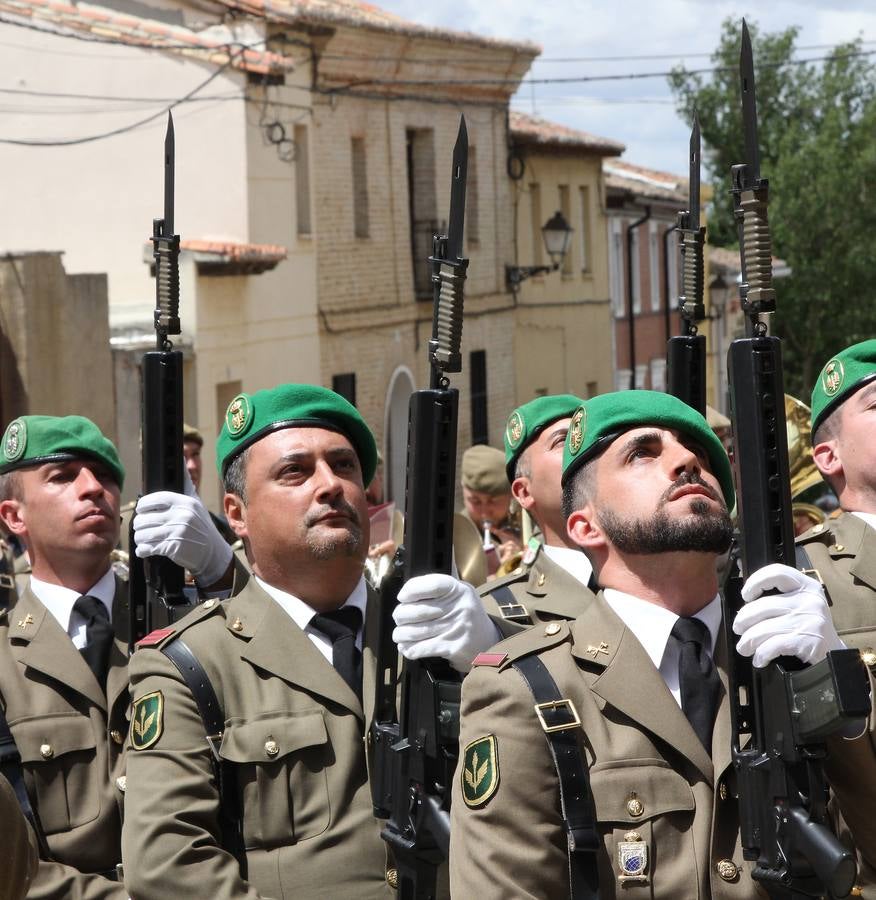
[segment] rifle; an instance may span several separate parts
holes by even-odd
[[[157,349],[144,353],[142,363],[141,417],[142,459],[142,489],[144,494],[162,490],[184,493],[183,435],[182,352],[174,349],[170,336],[182,334],[179,316],[179,235],[174,234],[174,183],[175,149],[172,115],[169,111],[164,150],[164,218],[153,220],[153,252],[156,280],[156,307],[153,314]],[[185,574],[183,569],[166,558],[157,557],[141,560],[136,555],[132,524],[130,536],[129,583],[130,624],[129,651],[133,652],[136,642],[153,630],[174,623],[192,607],[184,592]]]
[[[750,659],[736,655],[731,640],[728,649],[734,766],[737,773],[741,838],[744,859],[757,861],[752,873],[771,897],[786,900],[824,895],[846,897],[855,882],[856,867],[853,855],[829,829],[826,808],[829,788],[822,767],[826,755],[825,738],[848,722],[869,715],[870,705],[867,675],[856,650],[831,651],[824,661],[809,667],[792,658],[779,658],[763,669],[754,669]],[[735,212],[739,229],[742,267],[741,301],[746,318],[746,336],[733,342],[728,353],[740,530],[739,550],[743,577],[772,562],[795,565],[780,342],[759,315],[775,311],[775,292],[772,286],[771,243],[767,213],[768,181],[760,177],[753,61],[748,30],[744,22],[740,65],[746,162],[732,168]],[[724,621],[729,626],[741,605],[741,578],[733,577],[725,592]]]
[[[705,227],[700,225],[700,166],[701,150],[700,129],[697,114],[695,110],[690,140],[689,210],[678,213],[677,226],[683,263],[683,284],[678,306],[682,321],[683,334],[670,337],[667,343],[668,393],[674,395],[705,416],[706,412],[706,338],[698,333],[697,323],[706,318],[703,301],[704,281],[704,267],[703,256],[705,237]]]
[[[391,638],[393,627],[392,614],[400,587],[410,577],[430,573],[451,573],[457,433],[458,391],[450,387],[447,374],[460,372],[463,288],[468,262],[462,255],[468,147],[466,122],[462,116],[454,150],[448,234],[433,238],[432,275],[434,302],[432,335],[427,348],[431,370],[430,388],[414,392],[410,398],[404,538],[382,590],[374,723],[369,736],[373,747],[372,798],[376,817],[388,819],[381,835],[393,852],[398,874],[398,896],[404,900],[426,900],[435,896],[437,867],[449,855],[449,791],[458,755],[460,676],[443,659],[404,661],[401,678],[400,714],[396,714],[398,651]]]

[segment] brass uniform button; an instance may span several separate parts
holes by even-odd
[[[119,791],[123,793],[126,791],[126,775],[121,775],[116,780],[116,785]]]
[[[217,599],[209,599],[203,603],[203,608],[208,610],[213,608],[217,603]]]
[[[828,549],[832,552],[842,553],[845,549],[844,545],[837,543]]]
[[[543,587],[545,583],[545,577],[544,573],[540,573],[537,580],[537,586],[539,587]]]
[[[40,753],[42,757],[46,760],[52,759],[54,756],[54,749],[50,744],[46,743],[40,746]]]
[[[242,622],[238,616],[233,621],[231,625],[231,629],[237,632],[242,631],[244,626]]]
[[[278,743],[272,739],[270,739],[265,742],[264,748],[267,756],[272,758],[278,756],[280,748]]]
[[[721,782],[719,785],[719,797],[721,801],[726,801],[728,797],[728,790],[725,782]]]
[[[397,889],[398,885],[398,876],[397,869],[391,868],[386,870],[386,881],[389,886],[393,889]]]
[[[122,744],[124,740],[123,734],[119,730],[115,729],[110,732],[110,736],[113,742],[118,745]]]
[[[860,885],[854,885],[851,890],[849,896],[852,897],[863,897],[863,887]]]
[[[628,814],[633,817],[640,817],[644,812],[644,806],[640,799],[636,795],[635,793],[631,793],[626,805]]]
[[[872,647],[868,647],[860,650],[861,659],[868,668],[872,668],[876,667],[876,653]]]
[[[513,576],[517,576],[521,575],[523,571],[521,567],[516,567],[510,574]]]
[[[726,859],[723,859],[717,862],[716,867],[719,876],[724,880],[729,882],[737,879],[739,870],[737,865],[730,860]]]
[[[556,623],[549,623],[545,628],[544,632],[546,636],[551,636],[557,634],[561,630],[561,626]]]
[[[824,530],[824,524],[820,523],[817,524],[812,527],[812,531],[814,533],[819,533]]]

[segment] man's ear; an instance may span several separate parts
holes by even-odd
[[[819,443],[813,447],[813,460],[817,468],[825,478],[837,478],[843,475],[843,467],[838,450],[836,437]]]
[[[17,536],[24,536],[27,531],[26,525],[21,515],[21,501],[14,499],[9,499],[4,501],[0,502],[0,522],[8,532]]]
[[[592,503],[587,503],[582,509],[573,511],[567,520],[567,534],[575,544],[585,550],[598,548],[605,545],[606,540],[595,516],[595,508]]]
[[[534,498],[531,493],[529,478],[522,476],[517,478],[512,482],[511,491],[513,498],[518,504],[522,508],[528,511],[534,506],[535,502]]]
[[[225,493],[223,500],[224,512],[229,525],[238,538],[243,538],[248,536],[246,511],[246,506],[240,498],[240,497],[232,493]]]

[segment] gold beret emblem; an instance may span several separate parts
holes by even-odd
[[[834,396],[838,392],[844,381],[844,368],[841,360],[833,359],[827,363],[822,374],[822,385],[825,393],[830,397]]]
[[[25,421],[16,418],[7,428],[3,443],[3,451],[6,461],[13,462],[22,456],[26,448],[27,432]]]
[[[570,450],[572,455],[576,455],[581,449],[583,445],[586,420],[586,411],[583,407],[579,407],[574,414],[570,424],[568,437]]]
[[[519,411],[514,411],[509,418],[506,429],[506,435],[509,446],[514,450],[522,439],[524,432],[524,421]]]
[[[244,394],[238,394],[231,402],[228,407],[226,414],[226,424],[232,437],[236,437],[244,431],[250,419],[251,409],[248,396]]]

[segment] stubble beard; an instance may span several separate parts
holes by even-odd
[[[306,532],[305,539],[312,558],[321,561],[342,557],[347,558],[365,556],[362,530],[356,510],[345,501],[342,500],[330,509],[342,513],[349,518],[345,528],[325,526],[318,522],[319,518],[329,512],[329,508],[323,508],[307,515],[304,521]]]

